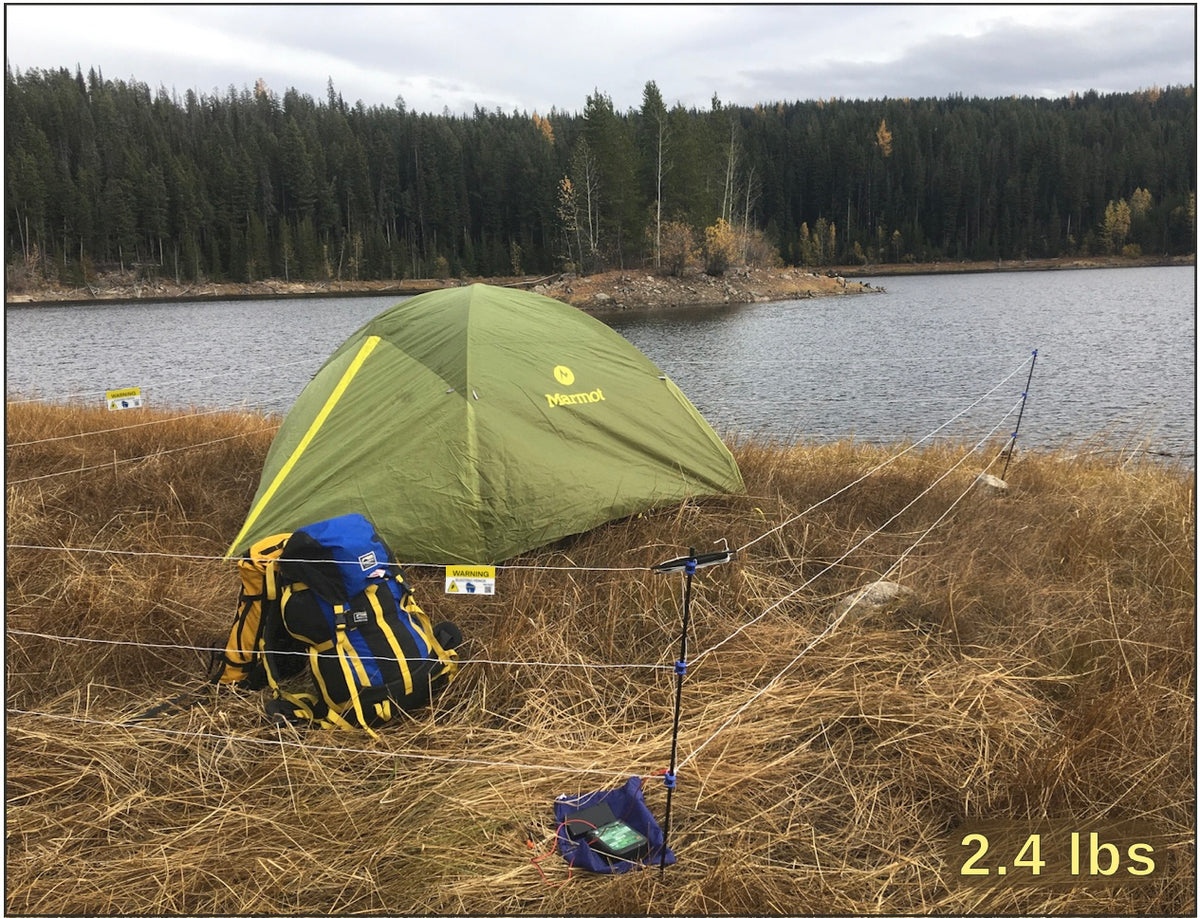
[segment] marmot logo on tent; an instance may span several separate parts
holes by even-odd
[[[559,406],[589,404],[605,400],[602,390],[598,388],[589,392],[571,393],[547,393],[546,397],[550,408]]]
[[[550,408],[561,406],[588,404],[606,400],[600,387],[588,392],[566,393],[547,393],[546,397]],[[570,386],[575,380],[575,376],[572,370],[564,365],[554,366],[553,375],[557,382],[564,386]]]

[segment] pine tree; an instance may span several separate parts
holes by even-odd
[[[648,81],[644,88],[641,115],[641,150],[644,172],[648,174],[649,181],[643,184],[649,187],[654,205],[653,225],[654,229],[653,262],[656,269],[662,265],[663,184],[665,176],[670,167],[667,157],[668,114],[657,86],[653,81]]]

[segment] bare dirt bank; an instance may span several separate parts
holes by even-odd
[[[834,270],[846,277],[865,277],[965,273],[989,273],[1023,271],[1067,270],[1102,268],[1152,267],[1171,266],[1195,266],[1195,258],[1195,254],[1184,256],[1145,256],[1134,258],[1114,256],[1088,256],[1036,259],[984,261],[947,261],[874,265],[841,266]]]

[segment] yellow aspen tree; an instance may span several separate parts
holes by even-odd
[[[1149,211],[1152,205],[1152,197],[1149,191],[1143,188],[1136,188],[1131,197],[1130,204],[1131,216],[1136,219],[1144,217]]]
[[[892,151],[892,134],[888,129],[886,123],[886,119],[882,119],[876,134],[876,144],[884,158],[890,157]]]
[[[563,176],[559,183],[558,189],[557,212],[563,231],[568,251],[568,261],[573,262],[577,267],[582,261],[582,243],[580,236],[578,201],[574,186],[569,176]],[[577,262],[574,253],[578,253],[579,260]]]
[[[661,251],[662,265],[673,276],[682,277],[696,261],[696,255],[694,233],[691,226],[681,221],[667,221],[661,227]]]
[[[722,218],[718,218],[715,224],[705,229],[704,255],[706,273],[716,276],[724,273],[726,269],[732,265],[738,249],[736,234],[731,225]]]
[[[549,144],[554,145],[555,140],[552,126],[548,118],[542,118],[535,111],[532,116],[532,121]]]
[[[1105,210],[1102,232],[1107,245],[1107,249],[1110,254],[1116,254],[1121,251],[1130,229],[1131,218],[1129,205],[1123,198],[1116,202],[1110,201]]]
[[[801,263],[809,267],[814,267],[817,263],[817,257],[812,236],[809,228],[807,222],[802,222],[799,233],[799,247]]]

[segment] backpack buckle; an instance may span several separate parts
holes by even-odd
[[[370,612],[364,609],[354,609],[339,605],[334,607],[334,623],[338,631],[358,628],[370,622]]]

